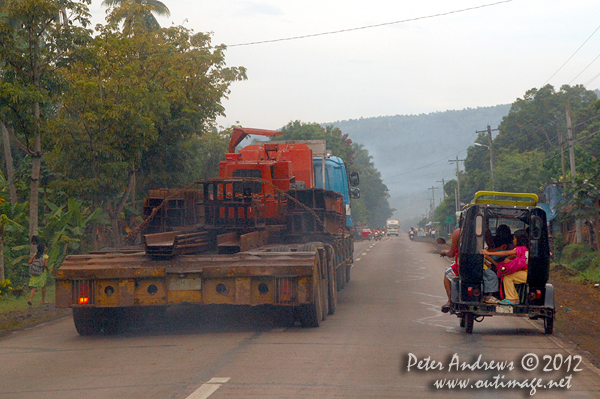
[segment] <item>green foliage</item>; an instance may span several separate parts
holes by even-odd
[[[121,196],[127,186],[129,175],[136,170],[138,174],[138,185],[144,189],[189,183],[198,172],[192,168],[221,155],[224,139],[212,132],[203,140],[202,131],[210,131],[216,117],[224,114],[221,99],[227,95],[231,82],[245,78],[245,68],[225,68],[223,47],[211,48],[209,35],[197,34],[181,27],[162,29],[151,34],[142,33],[126,37],[111,26],[100,29],[100,33],[86,49],[79,52],[80,63],[65,73],[65,80],[69,82],[69,89],[53,129],[56,146],[48,158],[54,170],[65,177],[56,183],[56,188],[73,195],[100,203]],[[100,76],[103,85],[97,85]],[[213,155],[207,158],[203,152]]]
[[[568,264],[573,262],[584,255],[591,253],[591,250],[583,244],[576,243],[568,245],[563,249],[561,258],[561,262]]]
[[[600,266],[598,266],[598,259],[596,259],[596,264],[594,265],[589,267],[580,274],[581,278],[585,281],[587,281],[595,283],[599,283],[600,281]]]
[[[170,12],[166,5],[160,1],[156,0],[103,0],[102,6],[114,7],[109,13],[107,17],[107,22],[119,24],[123,20],[123,32],[129,35],[138,32],[155,31],[161,27],[153,14],[169,16]]]

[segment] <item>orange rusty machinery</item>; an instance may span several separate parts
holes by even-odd
[[[208,192],[214,199],[215,195],[220,199],[227,198],[235,199],[252,196],[262,202],[258,217],[266,220],[268,224],[282,223],[286,222],[285,208],[288,202],[286,198],[281,198],[279,192],[294,189],[310,189],[314,187],[313,157],[312,150],[305,144],[300,143],[292,144],[272,144],[266,143],[249,145],[241,149],[239,153],[234,153],[236,144],[248,134],[268,136],[272,137],[283,134],[281,131],[236,128],[233,133],[228,153],[219,166],[219,178],[224,180],[231,179],[239,179],[239,181],[231,181],[230,184],[222,183],[220,188],[213,188],[214,193]],[[253,217],[253,209],[248,209],[248,215],[244,214],[244,206],[235,211],[230,208],[228,218],[236,218]],[[224,217],[224,211],[221,207],[219,217]]]

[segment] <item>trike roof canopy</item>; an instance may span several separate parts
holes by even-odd
[[[537,206],[538,198],[537,194],[527,193],[512,193],[506,192],[484,191],[478,191],[473,199],[472,204],[508,205],[509,206],[529,206],[533,207]]]

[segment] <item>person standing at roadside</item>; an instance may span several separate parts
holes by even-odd
[[[29,272],[30,276],[29,285],[31,289],[30,297],[28,303],[31,307],[33,301],[34,295],[37,289],[41,289],[42,305],[47,303],[45,298],[46,294],[46,284],[49,272],[48,265],[48,260],[49,256],[46,253],[46,246],[42,243],[37,244],[37,252],[32,256],[28,262],[29,266]]]

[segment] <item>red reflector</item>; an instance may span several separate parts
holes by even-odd
[[[287,302],[291,301],[292,299],[292,283],[291,281],[286,279],[282,279],[280,282],[279,287],[279,295],[280,301]]]
[[[473,295],[473,289],[472,287],[468,287],[468,295],[471,296]]]
[[[536,299],[540,299],[541,297],[541,290],[536,290]]]

